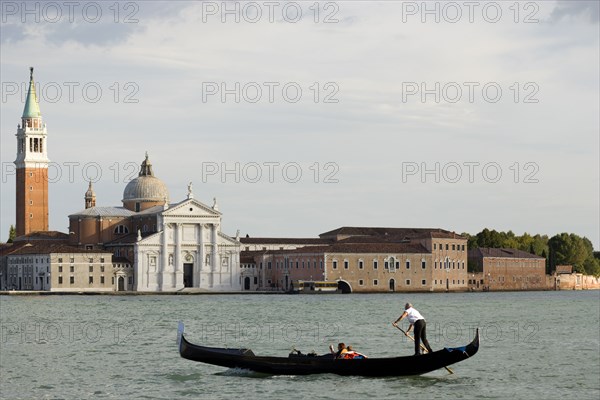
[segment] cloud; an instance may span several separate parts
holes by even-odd
[[[559,0],[556,6],[550,16],[550,22],[557,22],[566,18],[582,18],[588,19],[590,23],[598,24],[600,12],[600,2],[596,1],[583,1]]]

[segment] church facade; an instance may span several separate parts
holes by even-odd
[[[141,165],[139,176],[128,183],[124,191],[122,202],[122,207],[95,207],[95,195],[91,183],[85,195],[86,209],[69,216],[70,236],[71,244],[91,250],[101,247],[111,251],[115,256],[129,260],[133,267],[133,290],[143,291],[177,292],[185,289],[203,291],[240,291],[241,287],[239,262],[240,256],[240,244],[238,240],[221,232],[221,217],[216,200],[211,207],[194,198],[191,182],[188,188],[187,198],[177,203],[170,203],[168,191],[165,184],[154,176],[152,165],[147,155]]]

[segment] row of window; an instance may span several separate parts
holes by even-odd
[[[412,281],[410,280],[412,279],[406,279],[405,282],[405,286],[411,286]],[[374,286],[378,286],[379,284],[379,280],[377,279],[373,279],[372,284]],[[360,278],[358,282],[359,286],[364,286],[364,280]],[[461,280],[452,280],[452,284],[454,285],[456,284],[460,284]],[[421,285],[423,286],[427,285],[427,280],[423,279],[421,281]],[[390,279],[389,285],[393,285],[395,284],[395,280],[394,279]],[[441,280],[439,280],[439,285],[445,284],[445,281]],[[438,285],[438,280],[434,280],[434,285]],[[462,284],[464,284],[464,280],[462,280]]]
[[[93,274],[94,268],[91,264],[89,267],[89,272]],[[106,266],[102,265],[100,267],[100,272],[105,272],[105,267]],[[61,273],[63,272],[63,266],[58,266],[58,272]],[[74,267],[72,264],[70,267],[70,272],[74,272]]]
[[[69,279],[69,283],[71,284],[75,284],[75,276],[70,276]],[[94,277],[89,275],[88,280],[88,284],[93,284],[94,282]],[[99,284],[104,284],[105,282],[105,278],[104,276],[100,276]],[[63,283],[63,277],[59,275],[58,280],[58,284],[62,285]],[[133,284],[133,277],[129,276],[128,279],[128,284],[131,285]],[[115,277],[113,276],[111,280],[111,284],[115,285]]]
[[[465,251],[465,245],[463,244],[451,244],[446,243],[445,246],[445,250],[452,250]],[[434,243],[433,246],[433,250],[443,250],[444,248],[444,244],[440,243]]]
[[[9,260],[9,264],[37,263],[45,263],[43,262],[49,263],[51,259],[47,258],[46,257],[46,261],[44,261],[44,258],[35,258],[35,259],[31,257],[18,257],[14,258],[10,258]]]
[[[283,269],[284,267],[291,268],[295,267],[296,269],[300,269],[300,265],[302,269],[311,268],[311,261],[301,261],[295,260],[297,261],[287,261],[283,262],[276,261],[276,269]],[[312,265],[313,263],[313,269],[317,269],[317,261],[313,259]],[[269,260],[267,263],[267,268],[270,269],[272,268],[272,264]],[[320,260],[319,265],[321,270],[323,270],[323,262],[324,261]]]
[[[393,256],[391,261],[384,261],[384,269],[392,270],[400,268],[400,261],[394,261]],[[364,269],[364,260],[358,260],[357,265],[358,269]],[[377,271],[379,264],[378,260],[373,260],[372,263],[373,269]],[[348,260],[343,260],[343,266],[345,270],[349,269],[350,263]],[[334,259],[332,262],[332,269],[338,269],[338,260]],[[411,261],[406,259],[405,266],[406,270],[411,268]],[[425,270],[427,266],[426,264],[426,260],[421,260],[421,268]]]

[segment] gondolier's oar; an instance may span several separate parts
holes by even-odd
[[[403,334],[409,338],[414,342],[415,340],[412,336],[408,334],[409,333],[403,330],[403,329],[396,325],[393,325],[402,332]],[[420,347],[424,352],[428,352],[427,348],[422,344],[424,343],[420,343]],[[454,374],[453,370],[448,367],[444,367],[450,374]]]

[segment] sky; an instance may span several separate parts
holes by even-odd
[[[276,1],[238,2],[234,1],[24,2],[1,1],[0,44],[2,96],[0,118],[1,194],[0,241],[7,240],[10,225],[15,223],[15,181],[16,133],[24,105],[30,65],[34,67],[40,108],[48,130],[50,229],[68,232],[68,215],[82,210],[89,179],[93,181],[98,206],[120,206],[125,183],[136,176],[147,151],[156,176],[167,184],[172,204],[184,200],[191,181],[195,199],[212,206],[215,197],[223,214],[222,230],[233,237],[237,230],[252,237],[313,237],[341,226],[430,227],[475,234],[484,228],[534,234],[574,233],[589,238],[597,251],[600,247],[599,5],[597,1],[456,2]]]

